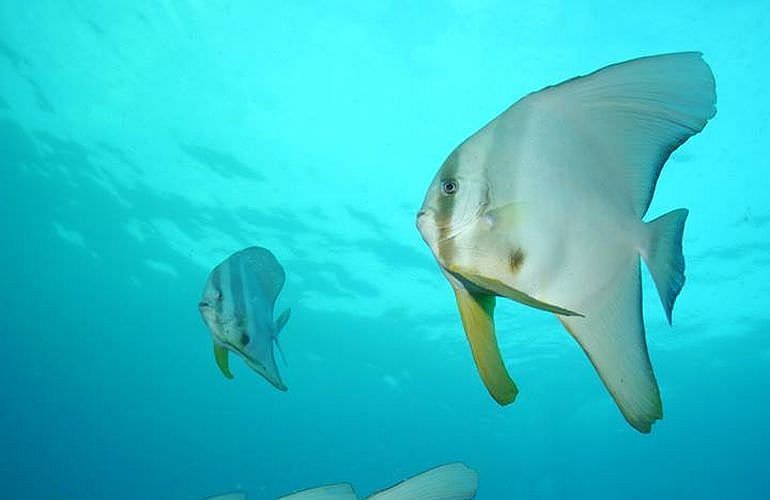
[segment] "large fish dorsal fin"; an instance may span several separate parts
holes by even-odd
[[[277,500],[357,500],[358,497],[353,488],[349,483],[340,483],[336,484],[328,485],[303,490],[284,496],[279,497]]]
[[[590,169],[589,175],[605,184],[608,190],[617,192],[621,200],[629,200],[640,219],[649,206],[660,171],[671,153],[691,136],[700,132],[715,113],[715,81],[711,70],[698,52],[685,52],[646,57],[608,66],[585,76],[574,78],[531,94],[519,101],[488,125],[494,127],[510,118],[520,125],[521,111],[526,110],[528,116],[549,116],[555,145],[565,133],[583,136],[592,146],[586,150],[586,156],[570,163],[570,168]]]
[[[605,385],[628,422],[640,432],[649,433],[655,420],[662,418],[662,405],[657,384],[650,361],[646,345],[642,311],[639,256],[633,253],[629,258],[626,266],[619,269],[609,285],[586,301],[582,306],[586,317],[572,317],[558,316],[563,325],[578,342],[590,359]]]
[[[268,300],[274,303],[282,289],[285,283],[285,271],[272,253],[267,249],[260,247],[250,247],[235,253],[232,257],[241,260],[244,272],[251,274],[257,278],[257,282]]]
[[[478,476],[476,472],[462,463],[456,462],[437,467],[412,477],[392,487],[367,497],[370,500],[464,500],[474,498],[477,490]]]
[[[519,391],[508,373],[502,359],[496,339],[493,315],[495,303],[495,297],[491,295],[472,293],[460,284],[453,284],[454,291],[466,336],[470,345],[476,366],[484,384],[492,397],[501,405],[511,404]]]

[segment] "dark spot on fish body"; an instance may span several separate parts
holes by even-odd
[[[247,334],[243,333],[241,336],[240,340],[242,345],[245,346],[250,342],[250,338]]]
[[[525,253],[521,248],[517,248],[514,252],[511,253],[510,257],[509,262],[511,269],[514,273],[518,273],[521,269],[523,265],[525,258]]]

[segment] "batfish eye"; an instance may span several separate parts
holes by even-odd
[[[441,189],[444,194],[448,195],[452,195],[456,193],[459,187],[458,181],[454,179],[446,179],[441,182]]]

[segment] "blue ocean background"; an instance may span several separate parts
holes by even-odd
[[[770,53],[770,4],[766,0],[667,2],[453,0],[416,2],[84,1],[0,1],[0,198],[2,341],[0,352],[0,481],[2,498],[194,499],[238,489],[262,499],[325,483],[349,480],[363,495],[441,463],[460,460],[480,472],[479,499],[554,498],[770,498],[770,99],[767,58]],[[644,303],[649,348],[663,396],[665,416],[647,436],[628,427],[581,350],[551,315],[507,301],[498,301],[498,333],[506,363],[521,391],[515,404],[501,408],[491,400],[476,374],[450,289],[415,228],[414,219],[428,184],[444,158],[461,141],[527,92],[633,57],[685,50],[701,50],[717,77],[717,114],[704,131],[675,152],[663,172],[647,220],[677,207],[690,208],[684,243],[688,277],[670,328],[645,270]],[[281,340],[288,364],[281,367],[289,392],[278,392],[236,358],[231,364],[236,379],[226,381],[214,363],[210,337],[195,307],[209,270],[232,252],[252,244],[270,248],[284,266],[289,280],[279,302],[293,311]]]

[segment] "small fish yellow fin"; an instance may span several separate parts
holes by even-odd
[[[480,376],[491,396],[501,405],[506,405],[513,402],[518,392],[516,385],[510,377],[502,360],[498,345],[496,340],[493,314],[495,303],[495,296],[485,294],[472,294],[464,287],[460,285],[455,285],[454,290],[464,329]]]
[[[584,318],[558,316],[561,322],[582,347],[629,424],[642,433],[650,432],[652,424],[662,417],[662,405],[659,391],[650,361],[645,339],[645,332],[642,320],[642,311],[639,256],[634,253],[621,268],[617,268],[612,281],[600,291],[586,299]]]
[[[235,378],[229,369],[229,364],[228,351],[225,347],[215,343],[213,347],[215,360],[218,366],[225,377],[229,379]]]

